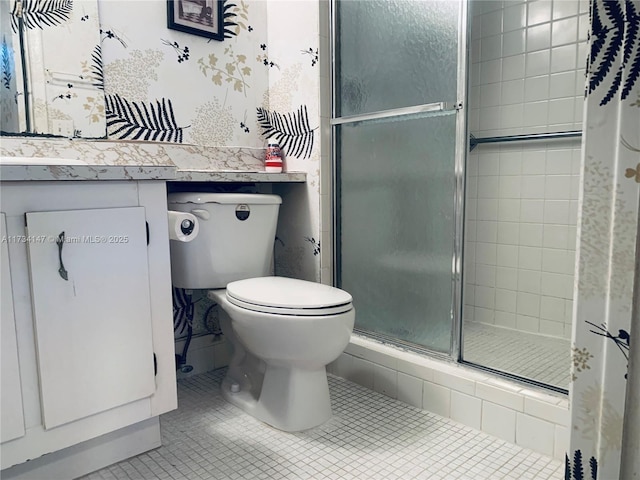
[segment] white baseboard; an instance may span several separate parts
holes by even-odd
[[[118,462],[161,446],[161,438],[159,416],[147,420],[93,439],[43,456],[1,471],[0,476],[3,480],[72,480]]]

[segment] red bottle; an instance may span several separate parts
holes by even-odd
[[[265,163],[265,171],[267,172],[278,173],[282,172],[283,166],[282,157],[282,153],[278,141],[274,138],[268,139],[268,144],[266,152]]]

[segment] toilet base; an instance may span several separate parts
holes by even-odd
[[[305,430],[323,424],[332,416],[327,376],[325,368],[311,370],[274,365],[267,365],[262,379],[250,378],[246,375],[240,375],[236,369],[233,376],[231,370],[225,377],[221,385],[223,397],[228,401],[254,417],[280,430],[291,432]],[[256,387],[261,383],[261,389]]]

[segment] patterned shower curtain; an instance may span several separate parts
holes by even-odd
[[[640,332],[630,332],[632,309],[634,272],[636,267],[636,244],[640,182],[640,3],[636,0],[592,0],[590,7],[590,29],[586,79],[585,116],[583,132],[583,189],[580,200],[572,357],[571,414],[570,448],[566,458],[565,479],[619,479],[629,352],[632,335],[635,346],[640,340]],[[640,374],[636,368],[633,375]]]

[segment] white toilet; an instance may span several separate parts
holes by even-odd
[[[191,289],[210,289],[209,297],[218,303],[226,315],[221,314],[221,329],[234,348],[227,374],[222,384],[223,397],[256,418],[284,431],[300,431],[322,424],[332,416],[325,366],[339,356],[347,345],[354,325],[355,313],[350,295],[343,290],[317,283],[281,277],[269,276],[279,207],[281,200],[277,195],[222,193],[177,193],[169,195],[169,210],[189,212],[199,218],[199,235],[190,242],[171,241],[172,280],[175,287]]]

